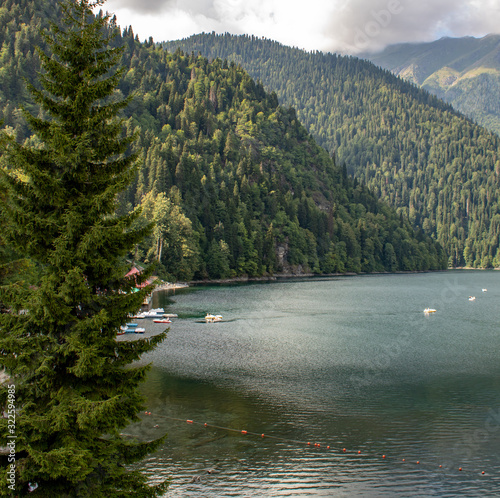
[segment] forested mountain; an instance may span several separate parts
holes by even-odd
[[[114,44],[125,47],[121,61],[124,71],[118,97],[135,95],[124,116],[127,133],[137,135],[136,149],[140,156],[138,176],[132,187],[121,195],[119,211],[129,211],[139,206],[143,208],[143,222],[150,218],[157,222],[155,233],[133,255],[140,260],[160,260],[159,271],[169,278],[220,278],[243,275],[256,276],[282,271],[317,272],[421,270],[446,267],[446,257],[440,245],[420,231],[415,232],[407,219],[379,201],[356,180],[352,180],[316,142],[301,124],[292,108],[281,107],[275,94],[267,92],[237,65],[219,60],[211,62],[200,56],[167,52],[152,42],[140,43],[130,27],[122,31],[118,27]],[[20,142],[27,141],[38,147],[38,139],[30,135],[20,110],[21,105],[36,115],[40,112],[23,89],[22,77],[34,82],[39,67],[34,45],[41,42],[37,31],[48,19],[58,20],[58,2],[32,0],[14,1],[6,0],[0,12],[1,39],[0,106],[5,124]]]
[[[446,37],[430,43],[409,43],[392,45],[378,53],[361,55],[361,56],[405,79],[418,85],[448,102],[455,108],[487,128],[500,134],[500,35],[491,34],[479,39],[474,37],[452,38]]]
[[[163,43],[165,49],[174,50],[178,47],[188,52],[200,53],[209,58],[226,58],[241,64],[252,76],[276,92],[281,104],[295,107],[300,120],[321,145],[380,198],[398,209],[401,215],[440,241],[448,251],[450,266],[500,267],[499,237],[500,229],[499,194],[500,138],[477,125],[431,94],[364,60],[317,52],[308,52],[284,46],[276,42],[249,36],[217,35],[213,33],[196,35],[184,40]]]

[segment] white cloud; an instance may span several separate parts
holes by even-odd
[[[444,35],[453,36],[482,36],[500,29],[500,4],[497,0],[268,0],[110,0],[104,6],[108,11],[116,13],[119,25],[125,27],[130,25],[141,40],[153,37],[156,41],[171,40],[187,37],[195,33],[215,31],[219,33],[252,34],[280,41],[285,44],[309,50],[339,51],[345,53],[356,53],[360,51],[380,49],[388,44],[409,41],[430,41]]]

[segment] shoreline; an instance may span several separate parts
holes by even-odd
[[[255,282],[267,282],[298,278],[332,277],[345,276],[353,276],[357,273],[345,273],[323,274],[320,275],[312,273],[290,274],[279,274],[257,277],[252,277],[244,276],[221,279],[217,279],[197,280],[188,282],[189,286],[219,284],[242,283]]]
[[[485,268],[481,268],[469,267],[466,266],[462,267],[456,267],[448,269],[450,270],[482,270],[484,271],[489,270],[493,270],[497,271],[500,270],[500,267]]]
[[[273,282],[290,279],[313,278],[347,277],[354,276],[385,275],[397,275],[425,273],[444,272],[449,270],[416,270],[412,271],[384,272],[370,272],[372,273],[362,272],[358,273],[354,272],[332,273],[326,274],[304,273],[297,274],[285,273],[256,277],[252,277],[244,276],[220,279],[193,280],[186,282],[174,284],[167,284],[164,286],[159,286],[153,291],[186,288],[199,285],[224,284],[238,283],[261,282]]]
[[[485,268],[463,267],[456,267],[443,270],[415,270],[391,272],[373,272],[369,273],[365,272],[356,273],[356,272],[333,273],[325,274],[303,273],[298,274],[289,273],[285,273],[256,277],[252,277],[244,276],[220,279],[192,280],[187,282],[167,283],[162,284],[156,287],[153,292],[168,290],[175,290],[197,286],[217,284],[249,283],[254,282],[273,282],[290,279],[313,278],[325,278],[338,277],[359,276],[382,275],[400,275],[415,274],[444,272],[458,270],[480,270],[485,271],[492,270],[499,271],[500,268]]]
[[[160,291],[165,290],[176,290],[181,288],[185,288],[189,287],[189,283],[175,283],[165,282],[155,287],[152,292]]]

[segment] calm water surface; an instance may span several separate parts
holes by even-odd
[[[166,341],[144,359],[154,364],[143,390],[151,415],[126,430],[145,441],[168,431],[166,443],[140,467],[154,481],[172,478],[167,497],[280,496],[500,496],[500,271],[456,271],[443,273],[346,277],[245,285],[200,287],[176,294],[167,309],[180,315],[172,324]],[[224,315],[223,323],[204,324],[203,317],[208,312]],[[422,311],[428,306],[438,311],[427,317]],[[158,304],[168,303],[164,294]],[[150,331],[159,325],[146,324]]]

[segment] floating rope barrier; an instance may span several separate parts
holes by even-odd
[[[368,452],[363,453],[361,449],[356,450],[348,449],[337,445],[333,446],[328,444],[288,438],[268,434],[249,431],[245,429],[236,429],[203,422],[198,422],[191,419],[183,419],[154,413],[154,417],[181,423],[186,423],[190,425],[195,425],[243,435],[269,439],[310,448],[323,449],[327,451],[337,451],[338,454],[345,455],[357,455],[363,457],[368,457],[379,458],[386,462],[396,462],[401,465],[414,465],[431,469],[455,471],[459,473],[474,475],[487,475],[486,470],[477,471],[466,469],[462,466],[444,468],[446,467],[441,464],[437,465],[425,464],[419,460],[408,460],[404,458],[391,457],[385,454],[378,455]],[[152,416],[152,412],[147,411],[143,414],[147,416]],[[125,436],[135,437],[130,434],[121,434]],[[153,427],[159,428],[158,424]]]

